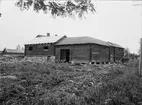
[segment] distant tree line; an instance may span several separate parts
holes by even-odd
[[[139,56],[139,52],[138,54],[134,53],[131,53],[128,48],[125,48],[124,51],[124,57],[130,59],[135,59],[136,57],[136,60]]]

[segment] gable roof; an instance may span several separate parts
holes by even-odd
[[[51,43],[55,43],[62,39],[63,38],[67,36],[51,36],[37,35],[39,36],[35,36],[37,37],[28,42],[24,44],[26,45],[35,44],[40,44]]]
[[[102,45],[109,46],[107,42],[94,38],[85,36],[83,37],[70,37],[66,38],[55,45],[63,45],[76,44],[85,44],[92,43]]]
[[[115,43],[109,42],[107,42],[109,46],[121,48],[123,48],[123,47]]]

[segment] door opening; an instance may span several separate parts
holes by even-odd
[[[70,50],[68,49],[61,49],[60,52],[60,60],[64,62],[69,62],[70,60]]]

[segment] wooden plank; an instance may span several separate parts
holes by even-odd
[[[54,55],[54,45],[46,44],[41,44],[37,45],[27,45],[25,46],[25,50],[26,56],[40,56],[38,55],[46,56],[50,56]],[[49,48],[47,51],[46,49],[45,51],[44,46],[48,46]],[[30,46],[34,48],[30,51],[29,52],[29,48]]]
[[[109,47],[99,45],[95,45],[95,43],[92,47],[92,60],[95,61],[108,62],[109,60]]]

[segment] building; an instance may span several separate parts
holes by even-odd
[[[80,62],[85,62],[83,63],[90,62],[106,62],[106,63],[111,61],[112,59],[113,61],[120,60],[123,56],[123,54],[124,52],[122,47],[116,44],[112,43],[108,42],[110,43],[101,40],[89,37],[68,37],[70,38],[65,38],[65,39],[56,44],[56,50],[55,57],[56,55],[56,60],[62,60],[67,62],[71,61]]]
[[[117,44],[114,43],[108,42],[109,45],[110,46],[110,51],[109,51],[110,52],[110,59],[111,59],[115,62],[119,61],[124,56],[124,48],[123,47]],[[112,57],[112,58],[111,57]]]
[[[17,57],[20,56],[24,56],[24,50],[10,49],[5,48],[2,52],[1,55],[4,56],[13,56]]]
[[[29,57],[34,56],[44,56],[48,57],[56,55],[55,54],[55,44],[64,39],[65,38],[67,37],[65,36],[60,36],[54,35],[56,36],[50,36],[50,33],[47,33],[46,37],[45,35],[37,35],[34,39],[30,41],[25,44],[25,56],[31,56]]]
[[[124,48],[114,43],[102,41],[102,40],[97,39],[90,37],[84,36],[86,37],[75,37],[57,36],[50,36],[49,32],[47,35],[48,36],[38,35],[37,37],[25,44],[25,55],[28,56],[47,56],[45,57],[51,56],[55,56],[55,58],[57,61],[70,62],[72,61],[85,63],[92,62],[96,63],[97,62],[107,62],[120,60],[123,56],[124,52]]]
[[[0,56],[2,56],[2,51],[0,49]]]

